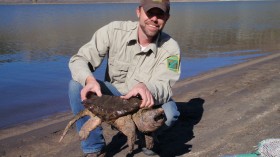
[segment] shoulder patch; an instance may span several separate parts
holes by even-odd
[[[167,67],[170,71],[171,70],[175,72],[179,72],[179,68],[180,64],[179,61],[180,59],[178,55],[174,55],[167,58]]]

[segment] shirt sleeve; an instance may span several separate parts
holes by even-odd
[[[69,63],[69,68],[71,72],[72,78],[83,85],[85,85],[86,78],[91,75],[93,75],[91,69],[94,70],[98,67],[99,67],[102,62],[103,58],[105,57],[108,52],[110,43],[109,39],[109,25],[106,25],[95,32],[91,40],[86,44],[79,49],[78,53],[71,57]]]
[[[160,59],[159,64],[156,65],[151,78],[148,82],[144,82],[153,95],[155,100],[155,105],[162,104],[168,102],[172,95],[172,88],[175,83],[179,80],[181,71],[180,52],[179,46],[178,46],[177,42],[174,42],[169,50],[169,52]]]

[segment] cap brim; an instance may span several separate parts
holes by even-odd
[[[147,12],[151,9],[154,8],[158,8],[162,10],[164,12],[168,11],[167,10],[166,7],[161,6],[163,5],[157,4],[153,4],[155,5],[147,6],[143,6],[144,11]]]

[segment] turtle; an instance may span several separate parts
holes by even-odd
[[[145,140],[146,148],[152,149],[154,144],[152,133],[165,123],[165,117],[163,108],[159,107],[151,108],[140,108],[141,100],[139,97],[133,97],[129,99],[123,99],[118,96],[106,95],[102,95],[100,98],[91,92],[87,94],[87,98],[82,103],[85,107],[85,109],[78,113],[68,124],[64,130],[59,141],[60,143],[64,137],[69,129],[76,121],[82,117],[86,116],[90,116],[89,120],[84,124],[79,132],[79,136],[81,140],[86,139],[91,131],[98,127],[102,122],[106,122],[124,134],[127,138],[128,150],[130,154],[134,149],[134,144],[136,140],[136,135],[137,131],[142,132],[145,136]]]

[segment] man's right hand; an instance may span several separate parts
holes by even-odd
[[[86,96],[89,91],[96,93],[96,95],[100,97],[102,96],[101,89],[100,85],[94,77],[95,76],[88,76],[86,80],[86,84],[84,88],[82,89],[80,95],[81,93],[81,99],[82,101],[86,99]]]

